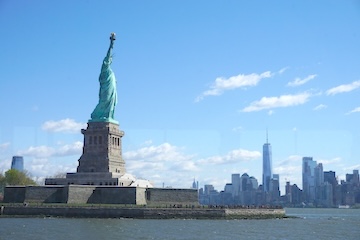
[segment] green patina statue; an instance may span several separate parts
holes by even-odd
[[[110,40],[110,46],[108,50],[107,54],[103,61],[99,78],[100,85],[99,96],[99,102],[92,113],[89,122],[107,122],[118,123],[114,118],[115,107],[117,103],[117,99],[116,80],[115,75],[110,66],[112,62],[112,52],[113,46],[115,39],[115,33],[111,33]]]

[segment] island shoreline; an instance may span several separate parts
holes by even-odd
[[[0,217],[53,217],[76,218],[122,218],[145,219],[264,219],[287,218],[284,209],[262,208],[193,208],[189,208],[139,207],[124,207],[102,206],[85,206],[81,207],[65,206],[3,206]]]

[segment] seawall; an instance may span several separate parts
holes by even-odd
[[[150,207],[152,206],[181,205],[190,205],[198,206],[198,191],[194,189],[162,188],[123,187],[115,186],[72,185],[51,185],[49,186],[8,186],[5,188],[4,203],[17,203],[60,204],[111,204],[136,205],[141,206],[146,205]]]
[[[2,206],[1,217],[7,217],[16,216],[20,217],[31,216],[66,217],[75,218],[125,218],[148,219],[170,219],[174,218],[187,219],[258,219],[281,218],[285,217],[285,209],[233,209],[225,208],[221,209],[203,208],[162,208],[136,207],[132,208],[122,207],[113,207],[95,206],[89,207],[49,206]]]

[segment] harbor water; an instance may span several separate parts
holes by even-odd
[[[109,239],[164,239],[168,240],[193,239],[299,239],[360,239],[360,209],[297,209],[289,208],[285,210],[287,215],[295,218],[256,220],[184,220],[180,219],[166,220],[117,219],[71,218],[0,218],[0,239],[5,239],[9,240],[16,239],[50,239],[54,240],[67,239],[84,239],[88,240]]]

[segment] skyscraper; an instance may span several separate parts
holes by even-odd
[[[331,171],[324,171],[324,182],[328,182],[333,185],[333,187],[334,189],[337,184],[338,184],[337,181],[335,172]]]
[[[194,189],[199,189],[198,186],[198,181],[195,181],[195,177],[192,185],[193,190]]]
[[[11,169],[14,169],[20,171],[24,171],[24,161],[22,156],[13,156],[12,158]]]
[[[240,174],[232,174],[232,185],[233,191],[232,193],[233,197],[236,196],[240,195],[239,194],[240,188]]]
[[[323,183],[324,185],[324,174],[323,167],[322,163],[319,163],[315,168],[315,186],[318,187],[322,185]]]
[[[262,179],[263,188],[264,192],[269,192],[270,188],[270,181],[272,177],[272,154],[271,145],[272,144],[268,143],[268,134],[267,136],[266,142],[263,146],[263,175],[262,173],[263,181]]]
[[[317,164],[316,160],[315,162],[312,157],[303,157],[302,170],[302,177],[303,189],[305,196],[306,201],[311,202],[315,201],[315,188],[316,184],[315,177],[315,173],[317,165]]]
[[[353,170],[353,173],[351,174],[346,174],[346,182],[356,185],[359,185],[359,170]]]

